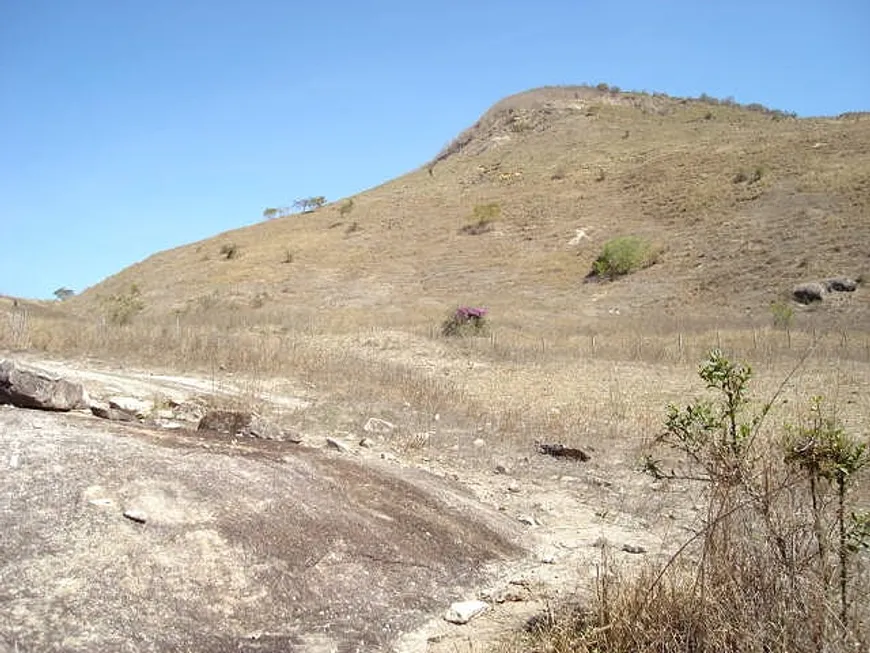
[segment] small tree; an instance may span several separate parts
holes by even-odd
[[[326,198],[323,196],[315,196],[311,197],[298,199],[294,202],[293,206],[298,209],[303,213],[311,212],[323,206],[326,202]]]
[[[63,301],[75,295],[75,291],[66,287],[60,287],[53,292],[53,294],[59,301]]]
[[[264,209],[263,214],[264,219],[270,220],[276,218],[279,212],[279,209],[273,207]]]

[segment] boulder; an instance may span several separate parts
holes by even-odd
[[[798,302],[802,304],[810,304],[816,302],[822,301],[823,297],[827,291],[826,286],[821,283],[815,282],[809,282],[796,285],[792,292],[793,298]]]
[[[0,360],[0,404],[7,403],[18,407],[57,411],[67,411],[79,408],[87,408],[90,400],[82,384],[62,378],[44,370],[24,365],[12,360]]]
[[[154,402],[127,396],[113,396],[108,399],[109,407],[130,413],[140,418],[144,418],[151,414],[154,409]]]
[[[282,440],[301,441],[297,437],[290,435],[273,423],[249,411],[213,410],[206,413],[199,422],[198,431],[210,431],[232,435],[272,440]]]
[[[837,277],[828,279],[823,282],[828,292],[851,292],[855,291],[858,285],[856,281],[846,277]]]

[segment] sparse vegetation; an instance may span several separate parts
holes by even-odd
[[[59,301],[63,301],[75,295],[75,291],[66,287],[60,287],[53,292],[53,294]]]
[[[707,504],[700,530],[661,568],[648,566],[632,576],[621,575],[606,559],[599,572],[595,596],[586,606],[570,606],[531,625],[528,636],[536,650],[595,653],[683,651],[865,651],[870,637],[863,591],[852,587],[870,567],[868,559],[857,560],[857,551],[868,546],[867,513],[850,513],[848,489],[870,461],[866,444],[848,436],[833,415],[823,415],[821,399],[811,403],[809,422],[790,430],[784,440],[765,428],[774,399],[756,407],[747,391],[753,370],[714,351],[700,369],[700,376],[715,398],[691,401],[685,408],[669,405],[664,431],[656,441],[680,453],[679,470],[664,471],[658,461],[647,459],[647,469],[660,481],[702,484]]]
[[[606,242],[601,253],[594,263],[589,278],[612,280],[651,266],[657,262],[659,254],[659,249],[647,239],[637,236],[620,236]]]
[[[136,283],[130,285],[129,289],[125,292],[117,293],[110,296],[103,301],[103,305],[106,319],[110,324],[118,326],[128,326],[136,316],[146,307],[142,299],[140,289]]]
[[[326,198],[323,196],[314,196],[311,197],[299,199],[294,202],[293,206],[298,209],[303,213],[307,213],[312,212],[326,204]]]
[[[219,252],[220,256],[226,260],[230,260],[234,259],[238,257],[240,252],[239,248],[237,244],[233,242],[229,242],[221,245]]]
[[[354,207],[354,201],[351,197],[339,206],[339,213],[342,218],[346,217],[353,211]]]
[[[772,303],[770,308],[774,327],[787,330],[791,328],[794,316],[794,310],[791,304],[786,301],[780,300]]]
[[[460,306],[451,312],[442,324],[441,331],[444,336],[476,336],[485,335],[488,330],[488,324],[486,317],[488,312],[486,308],[465,306]]]
[[[474,221],[460,228],[460,233],[470,235],[479,235],[491,231],[495,222],[501,213],[501,206],[497,203],[488,203],[490,204],[475,205],[472,217]]]

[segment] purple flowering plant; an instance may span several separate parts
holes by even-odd
[[[442,333],[447,336],[466,335],[478,335],[484,332],[487,326],[485,318],[488,313],[487,309],[483,307],[465,306],[460,306],[451,313],[442,325]]]

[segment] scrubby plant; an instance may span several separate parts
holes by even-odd
[[[774,327],[789,330],[792,324],[794,316],[794,310],[790,303],[786,301],[776,301],[771,304],[770,309]]]
[[[480,307],[460,306],[451,312],[442,324],[441,329],[442,335],[447,336],[472,336],[483,335],[488,332],[489,325],[486,317],[488,309]]]
[[[648,240],[638,236],[620,236],[606,242],[601,253],[594,262],[589,277],[600,279],[614,279],[648,267],[656,263],[659,256],[659,249]]]
[[[771,408],[779,393],[767,402],[757,403],[749,393],[753,369],[714,350],[698,370],[709,394],[682,407],[668,405],[663,431],[654,442],[678,452],[666,471],[662,462],[648,457],[645,468],[664,484],[698,484],[698,495],[708,503],[693,534],[664,565],[650,565],[630,577],[617,571],[605,557],[599,569],[595,596],[589,604],[548,615],[529,627],[528,650],[586,653],[716,651],[759,653],[794,651],[837,652],[868,650],[870,627],[865,587],[870,558],[858,552],[870,547],[870,514],[854,509],[857,479],[870,465],[869,444],[850,436],[820,398],[810,402],[809,417],[796,427],[786,425],[785,435],[771,423]]]
[[[75,295],[75,291],[66,287],[60,287],[53,292],[53,295],[60,301],[64,301]]]
[[[472,215],[473,222],[470,223],[460,228],[460,233],[468,235],[479,235],[491,231],[496,220],[501,215],[501,206],[497,203],[490,203],[488,204],[481,204],[474,207]]]
[[[117,293],[108,297],[102,301],[107,321],[112,324],[118,326],[125,326],[131,323],[134,317],[144,309],[145,305],[141,297],[141,292],[138,286],[134,282],[126,292]]]
[[[345,217],[353,211],[354,207],[354,201],[351,197],[341,205],[339,209],[339,213],[341,217]]]
[[[219,254],[226,260],[231,260],[236,258],[239,254],[239,248],[237,244],[232,242],[225,243],[220,247]]]

